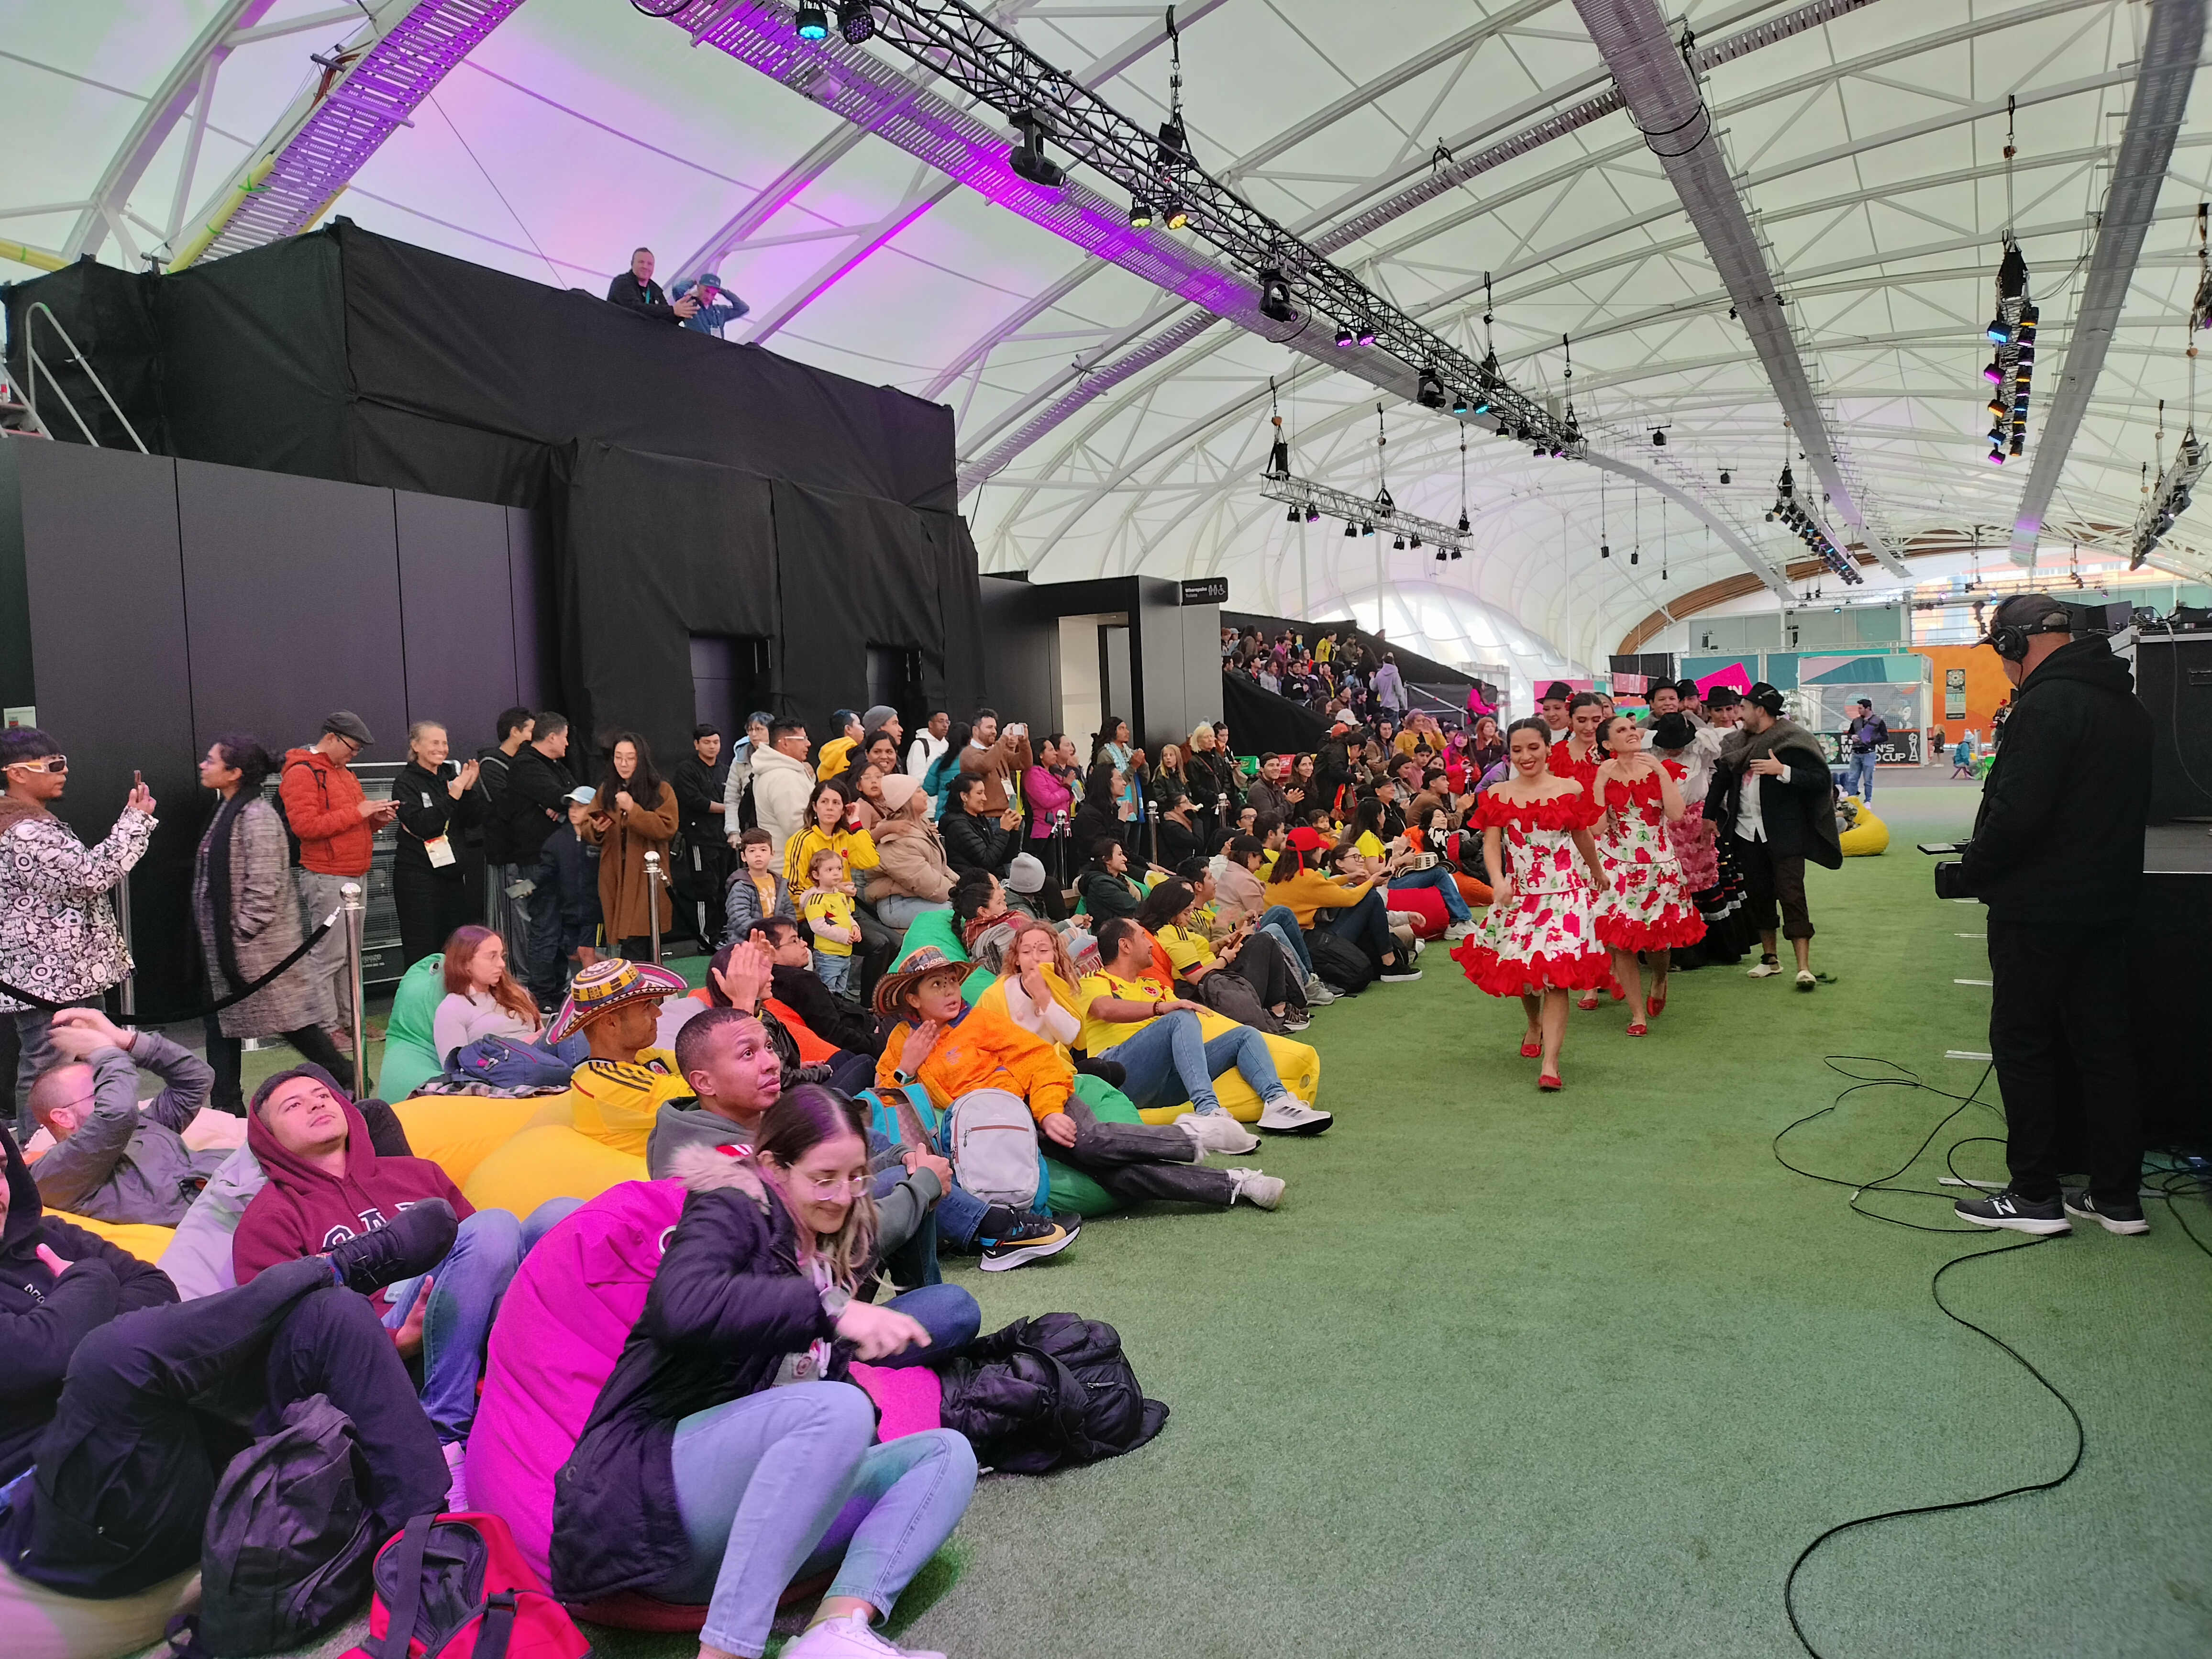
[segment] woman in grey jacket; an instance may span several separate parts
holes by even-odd
[[[222,798],[195,855],[193,909],[210,986],[216,998],[225,998],[267,973],[300,946],[303,935],[284,825],[260,793],[274,759],[250,736],[231,734],[217,738],[199,767],[200,781]],[[240,1080],[244,1038],[283,1035],[307,1059],[333,1074],[349,1093],[355,1092],[350,1061],[341,1056],[326,1029],[339,1018],[330,982],[301,963],[289,969],[274,981],[206,1018],[208,1059],[216,1073],[214,1106],[242,1116],[245,1108]]]

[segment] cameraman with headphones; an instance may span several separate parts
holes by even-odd
[[[2008,1188],[1954,1206],[1959,1217],[1980,1225],[2044,1235],[2070,1231],[2069,1216],[2098,1222],[2116,1235],[2148,1232],[2138,1196],[2142,1148],[2136,1075],[2130,1041],[2125,945],[2141,881],[2150,786],[2151,720],[2134,694],[2130,671],[2101,633],[2071,638],[2075,623],[2066,606],[2039,592],[2009,597],[1994,612],[1988,638],[2015,691],[2004,743],[1986,781],[1975,827],[1946,896],[1978,897],[1985,904],[1993,988],[1990,1037],[2008,1122]],[[2084,1191],[2062,1193],[2062,1121],[2081,1121],[2091,1185]]]

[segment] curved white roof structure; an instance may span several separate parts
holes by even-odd
[[[2074,545],[2127,549],[2142,495],[2194,412],[2189,315],[2200,276],[2198,204],[2212,195],[2212,123],[2187,101],[2204,36],[2203,0],[1820,0],[1810,5],[1726,0],[1666,21],[1649,0],[1188,0],[1176,9],[1191,152],[1200,165],[1446,341],[1577,418],[1589,453],[1559,459],[1469,425],[1463,503],[1474,526],[1458,562],[1301,521],[1259,493],[1273,388],[1297,475],[1369,496],[1383,479],[1405,509],[1449,524],[1462,512],[1461,422],[1409,401],[1410,369],[1293,350],[1182,296],[1249,281],[1192,236],[1154,227],[1133,258],[1075,244],[973,172],[978,131],[1006,143],[1006,122],[879,39],[802,46],[776,0],[155,0],[0,1],[0,99],[15,118],[0,206],[0,274],[19,276],[87,252],[122,265],[219,255],[338,211],[381,232],[549,283],[599,290],[644,242],[665,277],[712,268],[752,307],[731,337],[949,403],[957,412],[966,502],[988,568],[1057,578],[1226,574],[1234,606],[1280,614],[1361,615],[1450,660],[1507,661],[1523,672],[1603,658],[1653,621],[1787,580],[1806,550],[1765,514],[1785,461],[1833,540],[1865,550],[1867,592],[1935,572],[1964,544],[2057,561]],[[1165,18],[1152,5],[1000,0],[988,15],[1141,125],[1164,118],[1170,77]],[[2041,322],[2024,456],[1990,465],[1984,333],[2006,229],[2022,249]],[[2151,562],[2196,580],[2212,572],[2212,533],[2185,515]],[[1069,199],[1127,207],[1111,183],[1076,167]]]

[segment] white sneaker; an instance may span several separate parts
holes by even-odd
[[[1747,972],[1749,977],[1767,977],[1781,974],[1784,970],[1778,960],[1771,958],[1764,958]]]
[[[1268,1103],[1257,1121],[1257,1127],[1273,1133],[1304,1135],[1318,1134],[1328,1129],[1333,1122],[1333,1115],[1308,1106],[1295,1097],[1286,1095]]]
[[[1309,1007],[1325,1006],[1339,1000],[1338,994],[1316,975],[1312,975],[1304,982],[1304,990]]]
[[[874,1632],[865,1614],[857,1613],[825,1620],[809,1627],[801,1636],[781,1650],[785,1659],[946,1659],[942,1652],[901,1648]]]
[[[465,1474],[466,1443],[457,1441],[441,1444],[441,1450],[449,1472],[450,1482],[446,1502],[446,1511],[451,1513],[466,1512],[469,1509]]]
[[[1456,922],[1449,927],[1442,937],[1446,944],[1455,944],[1463,939],[1474,931],[1478,924],[1471,919],[1464,922]]]
[[[1801,992],[1811,992],[1815,989],[1817,981],[1814,974],[1808,969],[1800,969],[1796,975],[1796,987]]]
[[[1383,969],[1379,975],[1380,981],[1387,983],[1404,983],[1419,981],[1423,977],[1422,971],[1401,963],[1395,967]]]
[[[1175,1121],[1194,1140],[1200,1151],[1238,1154],[1248,1153],[1258,1148],[1259,1139],[1224,1110],[1206,1113],[1194,1110]]]
[[[1236,1184],[1231,1200],[1231,1206],[1239,1198],[1256,1206],[1271,1211],[1278,1208],[1287,1185],[1283,1179],[1267,1176],[1256,1169],[1239,1168],[1228,1171]]]

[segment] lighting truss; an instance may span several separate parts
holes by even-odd
[[[1996,350],[1983,374],[1993,388],[1986,408],[1992,422],[1987,431],[1990,465],[1999,465],[2023,455],[2039,311],[2027,294],[2027,270],[2018,246],[2008,244],[1996,281],[1996,312],[1984,333]]]
[[[2139,569],[2191,503],[2192,489],[2212,461],[2212,455],[2191,428],[2185,430],[2176,453],[2141,508],[2136,523],[2129,568]]]
[[[1777,499],[1766,515],[1768,520],[1782,522],[1830,570],[1847,585],[1861,585],[1864,580],[1852,560],[1840,550],[1796,497],[1790,468],[1785,464],[1778,480]]]
[[[1425,327],[1198,166],[1180,132],[1148,131],[960,0],[884,0],[875,38],[999,112],[1010,124],[1018,112],[1036,118],[1049,142],[1139,202],[1174,202],[1188,216],[1184,228],[1242,270],[1279,276],[1288,299],[1337,334],[1379,349],[1484,407],[1502,434],[1563,457],[1581,458],[1583,441],[1577,428],[1509,384],[1491,363],[1478,362]]]
[[[1260,492],[1264,498],[1282,501],[1304,512],[1342,520],[1348,526],[1379,526],[1384,530],[1411,539],[1416,548],[1425,543],[1434,544],[1440,556],[1460,557],[1464,553],[1465,536],[1460,529],[1407,513],[1397,507],[1385,489],[1371,500],[1299,477],[1269,474],[1265,477]]]

